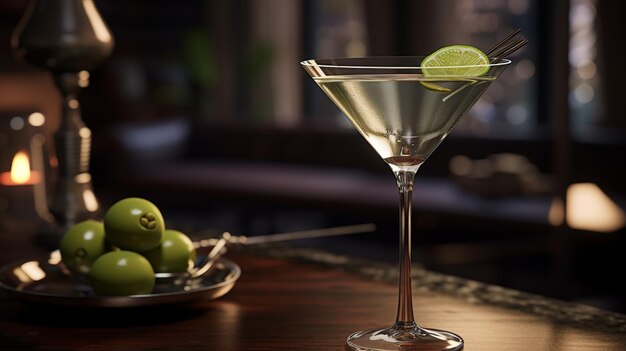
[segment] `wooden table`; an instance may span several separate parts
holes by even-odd
[[[227,256],[241,266],[243,273],[239,281],[231,292],[216,300],[203,301],[192,306],[100,310],[68,309],[21,303],[0,292],[0,350],[308,350],[342,350],[347,335],[356,330],[391,324],[395,316],[396,290],[392,275],[394,268],[380,264],[357,261],[312,250],[271,247],[253,252],[234,252]],[[540,350],[626,350],[626,316],[547,299],[427,272],[417,274],[417,281],[430,285],[413,293],[417,321],[424,326],[451,330],[465,337],[467,351]],[[44,254],[47,250],[33,245],[29,235],[0,233],[0,264],[32,255]],[[507,301],[521,298],[535,301],[526,307],[514,307]],[[458,292],[444,293],[446,286]]]

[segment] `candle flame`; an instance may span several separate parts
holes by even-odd
[[[19,184],[25,184],[31,179],[30,163],[27,155],[25,151],[20,151],[16,153],[13,159],[10,174],[10,178],[14,183]]]

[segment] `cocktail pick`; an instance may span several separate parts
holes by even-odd
[[[488,57],[491,63],[495,63],[507,57],[527,44],[528,40],[518,35],[522,32],[519,28],[508,35],[485,53]],[[443,103],[448,100],[472,84],[474,82],[468,82],[442,98]]]
[[[156,273],[155,275],[157,282],[161,283],[165,282],[169,283],[180,284],[185,282],[190,279],[198,278],[206,274],[220,257],[226,252],[226,245],[254,245],[303,239],[371,232],[377,229],[374,223],[362,224],[310,230],[282,233],[248,237],[242,235],[238,236],[234,236],[227,232],[223,233],[220,238],[216,238],[206,239],[194,242],[194,247],[199,248],[212,247],[211,251],[204,257],[201,258],[201,262],[198,266],[187,272],[178,272]]]
[[[519,49],[527,44],[529,42],[524,37],[518,36],[521,32],[521,29],[517,29],[495,45],[485,53],[489,58],[492,63],[500,60],[507,57]]]
[[[196,248],[202,248],[215,246],[222,239],[226,240],[228,244],[248,245],[252,245],[276,242],[287,241],[311,238],[362,233],[376,231],[376,225],[372,223],[363,224],[343,226],[310,230],[255,236],[233,235],[227,232],[223,234],[221,238],[212,238],[193,242]]]

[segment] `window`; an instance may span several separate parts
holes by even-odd
[[[571,0],[570,17],[570,38],[569,61],[571,69],[570,78],[570,102],[572,126],[578,129],[587,125],[600,124],[604,116],[601,112],[600,78],[597,59],[598,53],[598,40],[596,28],[596,16],[597,12],[595,0]]]

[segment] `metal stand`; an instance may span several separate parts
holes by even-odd
[[[54,133],[54,144],[58,162],[57,177],[49,204],[50,209],[55,221],[41,230],[36,241],[44,245],[56,247],[65,231],[76,223],[95,216],[99,207],[97,199],[93,193],[89,164],[91,141],[91,132],[82,121],[77,96],[80,89],[88,85],[89,71],[109,56],[114,46],[113,37],[97,10],[92,0],[32,0],[25,14],[18,25],[12,39],[12,46],[17,58],[51,71],[55,83],[62,95],[62,117],[59,129]]]

